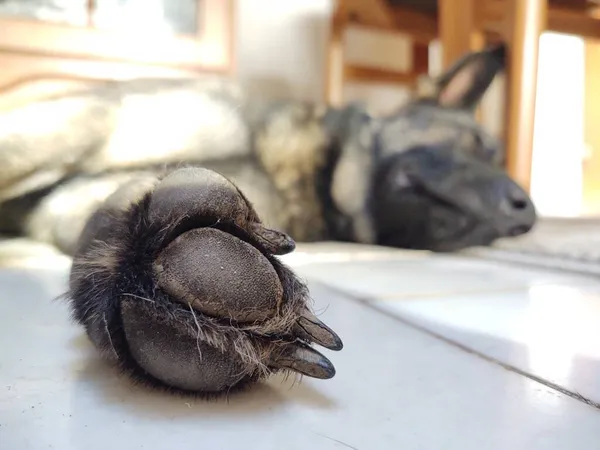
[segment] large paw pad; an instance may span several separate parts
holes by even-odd
[[[71,273],[70,296],[75,318],[84,325],[92,341],[107,355],[115,357],[123,369],[141,380],[165,387],[202,393],[219,393],[239,388],[283,369],[317,378],[331,378],[336,373],[330,360],[309,346],[314,343],[333,350],[341,350],[342,343],[338,336],[311,312],[307,288],[273,255],[289,253],[296,245],[287,234],[265,227],[247,199],[229,180],[210,170],[193,168],[177,170],[156,183],[142,200],[126,187],[116,192],[90,220],[82,235]],[[125,209],[113,205],[131,205]]]

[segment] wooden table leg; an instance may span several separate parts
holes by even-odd
[[[507,45],[508,76],[505,139],[508,173],[526,190],[530,192],[533,146],[533,139],[537,78],[539,43],[540,36],[546,27],[548,8],[547,0],[508,0],[507,19],[506,25],[507,31],[506,39]]]

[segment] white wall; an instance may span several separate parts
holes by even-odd
[[[237,0],[237,76],[242,83],[254,89],[260,89],[266,93],[316,101],[323,100],[326,62],[326,48],[333,5],[332,0]],[[406,40],[362,32],[352,31],[347,36],[348,60],[398,69],[405,69],[410,57]],[[348,84],[345,88],[346,100],[362,99],[376,112],[384,112],[406,101],[407,91],[397,86],[354,85]]]
[[[325,46],[332,9],[332,0],[237,0],[237,75],[242,83],[278,95],[284,95],[303,99],[318,100],[322,99],[325,68]]]

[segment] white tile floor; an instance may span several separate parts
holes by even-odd
[[[63,260],[55,269],[23,268],[0,269],[0,450],[53,449],[182,449],[420,449],[560,449],[597,450],[600,446],[600,410],[572,396],[574,392],[600,404],[600,282],[593,278],[480,261],[466,258],[337,245],[301,246],[287,262],[310,281],[317,308],[324,308],[323,319],[341,334],[346,346],[342,352],[328,353],[338,372],[330,381],[304,379],[299,386],[277,379],[226,402],[208,403],[175,398],[133,387],[100,361],[78,328],[70,324],[65,305],[50,300],[64,290],[66,270]]]

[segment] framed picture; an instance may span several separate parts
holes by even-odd
[[[234,0],[0,0],[0,93],[29,80],[55,78],[118,79],[144,76],[155,77],[184,76],[200,72],[230,73],[233,69],[233,28]]]

